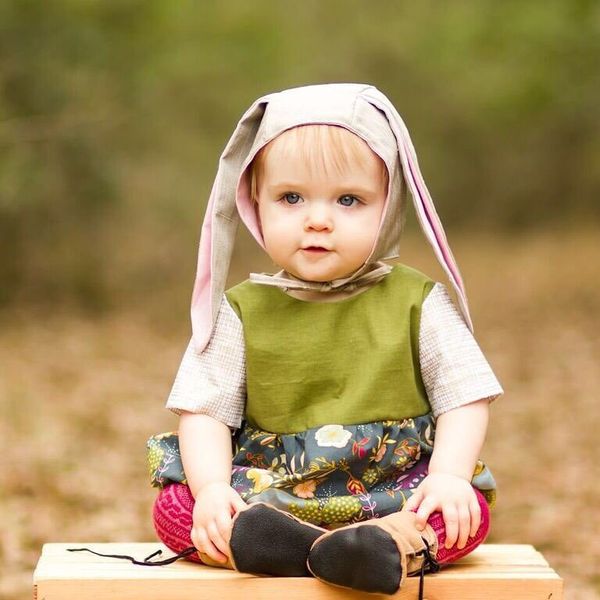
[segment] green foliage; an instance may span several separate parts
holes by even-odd
[[[453,226],[483,223],[492,228],[518,228],[552,221],[597,218],[600,187],[599,98],[600,4],[586,0],[417,2],[337,0],[295,3],[283,1],[167,2],[160,0],[4,0],[0,5],[0,302],[69,302],[99,311],[120,300],[115,292],[143,294],[185,279],[189,283],[202,213],[220,153],[239,116],[256,96],[285,87],[331,81],[370,81],[388,94],[406,120],[416,145],[424,174],[445,222]]]

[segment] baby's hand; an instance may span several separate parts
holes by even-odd
[[[423,530],[430,514],[436,511],[442,512],[446,531],[445,548],[451,548],[456,542],[459,549],[464,548],[469,536],[474,536],[479,528],[481,520],[481,512],[476,495],[471,485],[467,480],[455,475],[443,473],[431,473],[420,484],[404,506],[404,510],[416,510],[418,527]]]
[[[230,555],[229,542],[231,535],[232,518],[238,512],[247,508],[246,504],[235,490],[228,484],[224,482],[213,482],[205,485],[197,492],[193,515],[193,527],[191,533],[192,542],[199,552],[204,553],[217,562],[226,563]]]

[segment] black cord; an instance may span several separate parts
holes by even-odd
[[[429,573],[436,573],[441,569],[440,565],[434,557],[431,552],[430,546],[426,539],[422,537],[422,539],[425,544],[426,548],[422,550],[417,554],[423,555],[424,559],[420,569],[419,580],[419,593],[418,600],[424,600],[424,581],[426,572]]]
[[[191,555],[198,551],[195,547],[192,546],[185,549],[179,553],[169,558],[161,560],[153,561],[151,559],[162,554],[161,548],[140,561],[129,555],[121,555],[105,554],[97,552],[88,548],[72,548],[66,549],[70,552],[86,551],[101,557],[121,559],[128,560],[137,565],[146,566],[162,566],[171,564],[176,561]]]

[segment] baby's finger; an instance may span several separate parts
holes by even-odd
[[[230,515],[226,513],[222,513],[217,516],[217,527],[221,536],[228,546],[230,541],[231,536],[232,524],[232,519]],[[229,554],[229,547],[228,549],[228,556]]]
[[[428,496],[421,502],[418,509],[416,513],[417,517],[416,522],[417,528],[424,529],[428,519],[431,514],[436,510],[438,503],[436,499],[432,496]]]
[[[193,544],[195,548],[200,552],[204,546],[206,539],[206,535],[203,529],[193,527],[190,536]]]
[[[194,527],[191,532],[191,537],[193,545],[197,549],[199,553],[206,553],[206,548],[208,544],[208,537],[204,528],[200,528]]]
[[[218,550],[222,554],[224,559],[219,562],[225,562],[229,555],[229,546],[221,534],[216,523],[214,521],[209,523],[207,529],[210,541]]]
[[[233,497],[232,501],[232,505],[234,512],[233,514],[236,514],[238,512],[245,510],[249,507],[247,503],[238,495],[237,494]]]
[[[448,549],[455,545],[458,535],[459,525],[457,509],[454,505],[451,505],[443,508],[443,515],[446,533],[445,547]]]
[[[226,563],[228,559],[226,555],[219,551],[218,549],[212,542],[208,541],[204,549],[202,552],[218,563]]]
[[[470,503],[469,507],[471,518],[471,523],[470,536],[474,537],[479,529],[481,524],[481,508],[475,496]]]
[[[225,562],[227,559],[214,545],[210,540],[205,528],[196,528],[192,530],[192,540],[199,554],[201,553],[205,554],[217,562]]]
[[[470,533],[471,519],[469,508],[468,506],[461,506],[458,511],[459,531],[457,543],[457,547],[462,550],[466,545]]]
[[[415,511],[418,507],[422,501],[423,495],[419,490],[415,490],[411,497],[405,503],[402,510],[411,511]]]

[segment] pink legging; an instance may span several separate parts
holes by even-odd
[[[194,500],[187,485],[174,483],[167,486],[159,494],[155,502],[153,510],[154,525],[159,538],[168,548],[177,553],[193,545],[191,539],[192,519]],[[439,544],[437,560],[441,564],[450,563],[468,554],[484,541],[489,531],[490,523],[490,514],[488,505],[481,493],[475,488],[481,511],[481,524],[475,536],[469,538],[465,547],[459,550],[456,545],[447,550],[444,546],[446,535],[442,514],[438,512],[434,513],[429,517],[428,522],[436,532]],[[195,562],[202,562],[196,553],[186,558]]]

